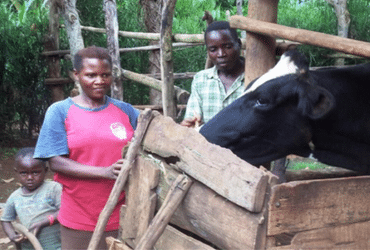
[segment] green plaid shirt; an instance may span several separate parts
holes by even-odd
[[[221,81],[217,73],[216,66],[199,72],[194,76],[192,83],[191,90],[191,94],[187,104],[187,107],[184,119],[185,118],[193,117],[195,113],[202,117],[203,122],[207,122],[225,107],[232,103],[236,99],[244,92],[244,74],[240,75],[235,81],[226,93],[224,86]]]

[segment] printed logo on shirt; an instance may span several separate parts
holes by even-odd
[[[111,124],[110,128],[113,134],[118,138],[122,140],[125,139],[127,139],[127,134],[126,129],[122,123],[118,122]]]

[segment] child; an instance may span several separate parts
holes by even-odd
[[[44,249],[61,249],[60,230],[57,220],[60,205],[62,188],[59,183],[52,181],[44,181],[47,170],[46,162],[37,159],[33,159],[34,147],[23,148],[15,155],[15,170],[22,186],[11,194],[6,203],[3,215],[0,219],[4,230],[10,239],[17,245],[21,243],[22,249],[33,249],[31,244],[24,235],[16,233],[11,222],[15,220],[17,216],[22,224],[29,229],[29,231],[35,235]]]

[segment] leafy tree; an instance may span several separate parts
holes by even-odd
[[[41,124],[43,114],[47,106],[48,95],[43,81],[46,71],[41,54],[43,47],[42,43],[43,37],[46,31],[48,21],[46,16],[46,12],[42,13],[32,6],[26,6],[30,3],[25,2],[19,6],[21,10],[26,8],[27,14],[25,12],[20,15],[12,5],[5,3],[0,3],[0,32],[2,35],[0,42],[0,104],[0,141],[5,142],[18,137],[31,138],[32,132]],[[32,19],[26,18],[26,15],[32,15]],[[15,132],[20,130],[20,134]]]

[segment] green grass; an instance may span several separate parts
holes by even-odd
[[[288,164],[288,168],[292,170],[300,170],[304,169],[317,170],[322,169],[326,167],[326,165],[318,162],[310,162],[302,161],[300,162],[292,162]]]

